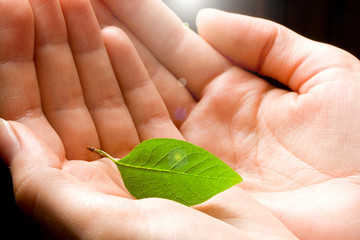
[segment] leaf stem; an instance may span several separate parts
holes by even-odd
[[[104,151],[102,150],[97,149],[93,147],[87,146],[87,148],[88,150],[97,154],[102,157],[106,157],[110,159],[115,162],[118,160],[115,159],[110,155]]]

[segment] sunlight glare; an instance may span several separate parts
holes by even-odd
[[[193,11],[194,9],[198,9],[202,6],[203,6],[206,1],[204,0],[174,0],[170,3],[177,9],[180,9],[185,12],[188,11]]]

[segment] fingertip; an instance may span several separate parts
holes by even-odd
[[[106,45],[111,38],[112,37],[116,34],[116,27],[110,26],[101,26],[101,34],[103,38],[105,45]]]
[[[106,48],[111,61],[113,67],[120,64],[121,65],[120,69],[124,70],[129,69],[135,69],[139,67],[139,65],[143,65],[135,47],[130,39],[126,33],[122,29],[113,26],[109,26],[102,29],[102,34],[104,42]],[[115,74],[120,72],[115,70]]]
[[[115,39],[119,41],[119,40],[124,39],[128,39],[127,35],[119,28],[114,26],[102,26],[102,30],[101,30],[103,38],[107,40]]]
[[[118,28],[114,26],[102,25],[101,24],[101,28],[102,34],[107,34],[112,31]]]
[[[216,9],[210,8],[203,8],[205,9],[201,9],[197,14],[196,19],[196,24],[197,28],[200,28],[204,22],[205,22],[210,18],[214,16],[217,12],[219,12],[221,11]]]
[[[120,53],[124,55],[127,55],[130,50],[130,53],[133,49],[131,41],[127,35],[124,31],[117,27],[111,26],[105,26],[101,31],[105,46],[108,51],[108,53],[110,57],[114,56],[115,53]]]

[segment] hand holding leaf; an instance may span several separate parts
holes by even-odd
[[[59,238],[68,239],[77,238],[100,239],[146,239],[150,236],[155,239],[183,239],[191,237],[195,239],[251,239],[256,235],[263,239],[262,233],[276,236],[280,228],[285,235],[291,235],[276,218],[239,188],[234,188],[196,208],[188,208],[173,202],[153,198],[133,201],[118,180],[118,169],[107,159],[92,162],[94,155],[85,150],[84,143],[102,148],[112,154],[122,156],[143,139],[162,137],[188,140],[210,149],[207,145],[193,139],[189,132],[199,133],[185,128],[180,119],[174,124],[170,118],[179,110],[187,116],[193,115],[194,100],[184,87],[173,81],[171,86],[167,85],[171,76],[162,74],[166,69],[155,63],[154,71],[159,73],[157,84],[165,87],[173,102],[164,96],[164,101],[154,86],[133,46],[122,31],[109,27],[100,31],[89,1],[47,0],[16,1],[6,0],[0,9],[1,16],[0,33],[4,48],[0,49],[3,64],[0,76],[2,85],[0,114],[2,118],[15,120],[28,126],[13,122],[9,125],[3,124],[1,133],[15,131],[15,137],[1,136],[0,153],[14,153],[2,158],[9,166],[12,174],[15,196],[20,207]],[[222,147],[222,138],[215,143],[222,149],[228,151],[228,146]],[[171,166],[175,169],[184,163],[174,161]],[[211,149],[226,162],[227,157]],[[105,17],[111,20],[114,14],[110,13]],[[261,226],[255,234],[253,226]],[[181,126],[181,132],[174,126]],[[91,1],[100,4],[104,1]],[[106,15],[107,11],[99,11]],[[221,207],[226,205],[226,211]],[[202,124],[206,121],[197,121]]]

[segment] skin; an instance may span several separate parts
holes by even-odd
[[[101,30],[89,0],[17,0],[2,1],[0,9],[0,77],[1,81],[0,102],[0,116],[10,121],[0,121],[0,156],[10,168],[16,201],[20,208],[40,223],[53,238],[68,239],[206,239],[215,238],[230,239],[234,238],[261,239],[267,234],[275,239],[295,238],[280,221],[250,196],[235,187],[196,210],[168,200],[156,199],[134,200],[124,187],[116,166],[108,159],[98,159],[97,155],[86,150],[88,145],[103,149],[115,156],[122,157],[143,139],[158,137],[184,138],[170,118],[167,108],[130,40],[120,29],[112,27]],[[235,226],[228,221],[203,213],[210,209],[216,209],[225,201],[231,201],[233,195],[242,196],[242,202],[234,203],[238,215],[242,217],[242,226]],[[178,88],[187,91],[175,82]]]
[[[358,143],[359,121],[359,60],[343,50],[304,38],[284,27],[269,21],[211,10],[200,12],[197,23],[200,38],[182,26],[181,22],[159,1],[127,1],[103,0],[115,16],[134,33],[137,37],[174,76],[187,79],[187,89],[195,98],[196,102],[185,121],[178,127],[185,139],[205,148],[217,155],[244,177],[244,183],[238,185],[265,206],[301,239],[355,239],[359,237],[359,182],[359,160],[360,149]],[[285,90],[274,87],[261,78],[247,72],[243,68],[274,79],[287,86],[291,90]],[[99,7],[97,12],[101,22],[111,21],[103,17],[104,11]],[[162,94],[165,103],[177,100]],[[193,105],[193,99],[188,99],[188,105]],[[222,213],[217,212],[217,217],[221,218]],[[168,107],[170,113],[174,110]]]
[[[197,23],[200,37],[184,27],[181,21],[159,1],[119,1],[115,0],[91,1],[98,23],[87,0],[60,0],[62,12],[57,1],[53,0],[6,1],[1,5],[0,47],[1,65],[0,116],[13,122],[0,124],[0,151],[12,174],[16,199],[20,207],[54,233],[62,237],[95,238],[184,238],[287,239],[295,238],[289,230],[302,239],[356,239],[360,237],[359,206],[360,193],[358,132],[360,132],[359,78],[360,62],[348,53],[334,47],[308,40],[283,27],[269,21],[211,10],[201,12]],[[106,159],[93,161],[96,157],[84,148],[88,145],[103,149],[116,157],[122,157],[140,141],[154,137],[169,137],[187,140],[210,151],[222,159],[244,178],[245,182],[192,209],[169,201],[157,199],[133,200],[123,187],[115,166]],[[248,72],[244,68],[275,79],[289,87],[290,91],[274,87],[261,78]],[[180,86],[177,81],[180,77],[186,79],[186,88]],[[100,30],[99,25],[116,26],[124,30],[112,27]],[[178,118],[179,108],[186,116]]]

